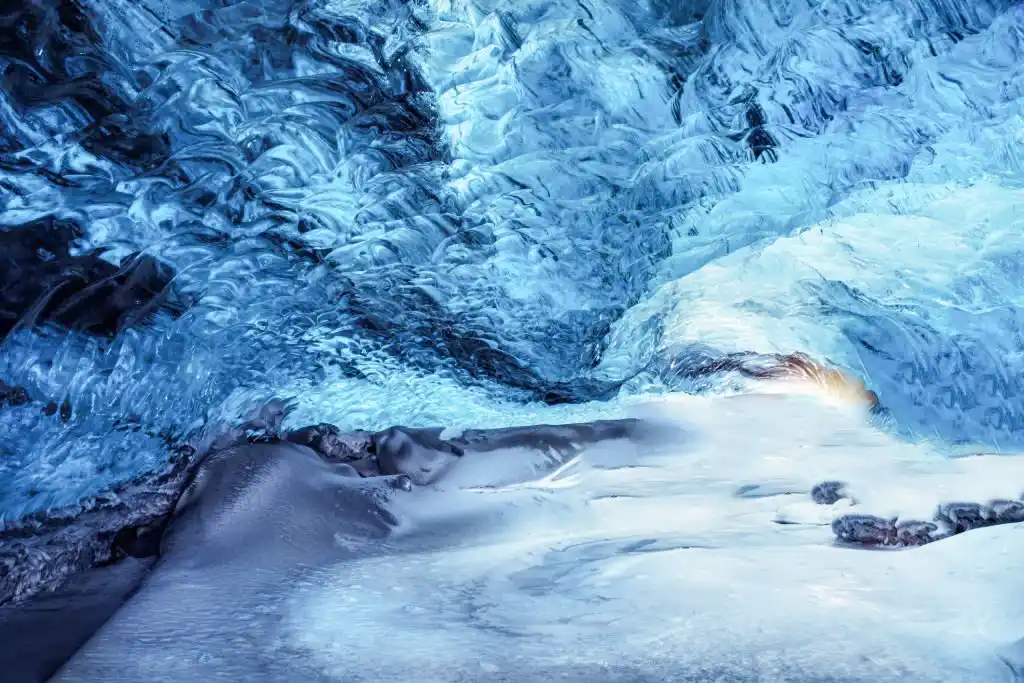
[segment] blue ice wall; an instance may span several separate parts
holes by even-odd
[[[73,410],[65,423],[33,405],[0,410],[0,506],[11,514],[65,502],[166,462],[167,444],[270,395],[293,400],[295,417],[358,427],[433,423],[502,424],[603,414],[621,397],[653,391],[735,391],[744,381],[727,373],[693,372],[694,366],[730,353],[802,353],[846,367],[866,379],[903,435],[1011,449],[1022,443],[1021,266],[1023,12],[1014,3],[991,0],[616,2],[606,0],[210,2],[177,3],[66,0],[25,4],[8,16],[0,49],[0,225],[12,243],[27,244],[43,229],[65,236],[61,244],[18,259],[28,280],[55,263],[93,257],[117,268],[144,256],[173,274],[145,319],[104,334],[47,312],[9,330],[0,353],[0,379]]]

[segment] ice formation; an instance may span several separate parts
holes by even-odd
[[[335,571],[332,586],[391,570],[390,586],[424,589],[434,565],[455,578],[430,599],[467,608],[488,631],[441,630],[392,596],[303,587],[293,615],[323,671],[350,674],[349,639],[331,636],[358,623],[407,628],[408,656],[440,676],[439,645],[468,678],[510,676],[512,633],[545,634],[578,655],[576,672],[615,659],[632,675],[633,658],[673,642],[746,643],[753,659],[673,646],[678,661],[729,681],[760,665],[764,680],[785,680],[784,661],[817,680],[996,680],[1010,669],[993,652],[1023,638],[1020,524],[975,530],[897,554],[830,548],[833,519],[879,524],[887,540],[904,520],[933,541],[966,517],[1011,514],[1024,489],[1017,452],[1024,446],[1022,319],[1024,206],[1024,7],[1009,0],[188,0],[15,2],[0,15],[0,334],[0,382],[25,392],[0,407],[0,520],[66,506],[168,466],[173,448],[271,398],[287,402],[290,426],[328,422],[350,429],[440,425],[451,430],[617,417],[670,395],[701,425],[701,445],[651,457],[658,467],[589,468],[511,492],[447,491],[474,510],[489,494],[517,513],[481,538],[411,560],[376,559]],[[797,353],[859,379],[879,404],[841,428],[817,402],[804,416],[787,413],[788,399],[724,397],[766,390],[758,372]],[[559,585],[559,556],[572,589],[545,598],[539,584]],[[815,504],[810,489],[835,481],[835,502]],[[537,657],[545,676],[567,663]],[[948,502],[982,507],[936,514]]]

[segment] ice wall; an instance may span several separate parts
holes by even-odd
[[[733,373],[707,370],[726,353],[803,353],[851,369],[879,394],[897,432],[1006,450],[1020,446],[1019,270],[1016,264],[1021,167],[1021,8],[1005,1],[835,2],[737,0],[705,2],[203,2],[171,3],[69,2],[26,4],[13,13],[1,47],[0,225],[7,234],[58,226],[72,255],[93,255],[118,264],[139,253],[167,265],[180,306],[107,338],[60,327],[17,329],[6,336],[0,359],[2,380],[28,388],[40,404],[66,401],[73,409],[67,424],[42,418],[34,406],[0,411],[7,440],[0,477],[10,514],[66,501],[164,461],[164,440],[181,440],[205,421],[232,418],[252,402],[276,395],[295,401],[295,420],[327,420],[353,427],[459,422],[487,426],[612,414],[621,398],[668,391],[729,392],[750,388]]]

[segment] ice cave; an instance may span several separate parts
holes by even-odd
[[[1024,3],[1005,0],[0,0],[0,682],[20,683],[1024,683]]]

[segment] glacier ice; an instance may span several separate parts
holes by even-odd
[[[1020,180],[1021,12],[1014,3],[893,0],[886,2],[485,2],[127,3],[92,0],[86,3],[29,4],[11,19],[39,48],[27,53],[15,39],[5,49],[3,202],[0,221],[7,232],[46,217],[69,222],[77,231],[72,253],[98,253],[114,263],[138,251],[173,267],[175,286],[191,304],[183,317],[122,334],[109,345],[61,332],[43,342],[36,331],[8,336],[2,360],[4,380],[80,407],[75,423],[107,445],[88,450],[94,486],[120,477],[124,436],[107,433],[125,420],[179,436],[243,401],[275,395],[293,398],[303,410],[352,427],[444,423],[452,414],[484,423],[511,410],[524,421],[537,404],[583,403],[652,392],[742,390],[734,376],[692,377],[692,360],[736,352],[806,353],[861,374],[904,435],[1013,450],[1020,434],[1016,241]],[[72,441],[54,434],[59,446],[18,439],[19,464],[5,473],[15,491],[42,491],[33,501],[7,493],[11,513],[66,501],[56,451]],[[127,469],[152,467],[161,456],[149,447]],[[426,402],[404,398],[422,392],[447,398]]]
[[[316,516],[318,492],[295,500],[279,494],[317,481],[315,474],[281,478],[286,464],[253,452],[265,464],[234,480],[205,474],[196,497],[205,509],[172,529],[171,549],[148,582],[56,678],[69,683],[116,675],[120,681],[181,680],[531,681],[535,680],[856,682],[1008,681],[1024,619],[1021,600],[1024,523],[977,529],[909,551],[871,551],[833,545],[829,518],[842,509],[911,516],[952,496],[1020,497],[1024,462],[1011,456],[949,459],[866,426],[862,412],[789,396],[683,397],[634,406],[631,413],[667,427],[657,438],[606,440],[573,455],[518,448],[466,452],[438,484],[395,495],[386,506],[398,526],[384,536],[355,509],[351,527],[336,528],[330,514]],[[830,476],[847,480],[856,499],[816,505],[808,495],[811,485]],[[332,487],[327,495],[341,507],[347,494]],[[325,532],[337,548],[322,546]]]
[[[58,0],[13,5],[0,23],[0,231],[16,242],[44,223],[71,235],[60,254],[41,249],[18,261],[27,273],[51,272],[62,259],[102,259],[104,273],[138,255],[164,267],[182,304],[107,337],[57,324],[15,327],[0,343],[0,381],[27,389],[33,403],[0,408],[0,520],[62,506],[167,465],[170,448],[273,398],[286,401],[291,426],[328,421],[348,430],[437,425],[455,429],[614,418],[665,394],[728,396],[766,390],[742,368],[799,353],[857,376],[880,399],[872,427],[846,427],[824,444],[791,415],[781,436],[770,399],[686,404],[719,415],[716,448],[647,470],[566,471],[556,494],[530,484],[514,493],[446,492],[464,502],[510,495],[525,527],[514,526],[392,569],[413,587],[425,566],[456,573],[461,583],[436,599],[477,599],[492,632],[417,630],[422,662],[447,638],[471,639],[458,666],[499,679],[514,662],[474,656],[507,648],[515,628],[583,646],[576,662],[551,662],[545,673],[600,670],[601,660],[703,632],[733,643],[748,625],[765,652],[792,636],[784,655],[823,681],[847,674],[819,668],[830,654],[889,661],[921,675],[997,676],[996,640],[1020,640],[1021,614],[999,597],[1021,594],[1013,571],[1019,526],[976,531],[905,553],[860,553],[822,546],[848,499],[823,507],[782,494],[833,479],[846,482],[864,515],[929,520],[942,494],[973,502],[1020,495],[1016,454],[1024,444],[1021,247],[1024,163],[1024,7],[1009,0],[356,0],[186,1]],[[597,567],[556,600],[567,615],[598,599],[637,639],[600,655],[598,622],[577,632],[549,621],[531,587],[558,574],[508,569],[493,576],[483,547],[544,565],[539,524],[566,543],[594,543]],[[298,637],[327,671],[346,671],[341,595],[312,586],[296,602],[295,623],[313,624]],[[387,592],[347,605],[374,623],[419,628]],[[642,609],[693,610],[695,605],[728,613],[735,621],[639,623]],[[702,546],[620,556],[617,549],[663,534]],[[778,460],[747,457],[767,447],[725,420],[739,404],[749,429],[778,440]],[[723,657],[707,674],[728,680],[754,659]],[[337,582],[381,570],[387,558],[337,570]],[[617,495],[581,513],[585,496],[604,485]],[[615,584],[622,572],[648,575],[651,588]],[[798,633],[828,635],[820,651],[807,644]],[[697,644],[679,662],[711,661]],[[690,562],[696,577],[674,577],[671,567]],[[771,621],[786,606],[799,622]]]

